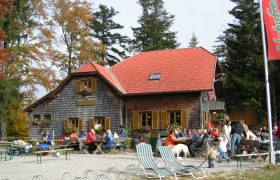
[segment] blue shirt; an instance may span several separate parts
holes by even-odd
[[[87,138],[87,135],[84,133],[80,133],[79,136],[79,138]]]
[[[114,142],[113,134],[106,134],[105,139],[106,140],[105,147],[113,147],[115,145]]]
[[[127,134],[125,128],[122,128],[121,133],[120,131],[120,136],[123,137],[127,137]]]

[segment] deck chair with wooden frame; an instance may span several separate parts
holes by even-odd
[[[177,176],[175,171],[171,169],[165,168],[167,167],[162,167],[158,166],[154,160],[153,155],[152,149],[150,144],[141,143],[136,145],[137,155],[140,166],[143,170],[146,177],[147,178],[156,178],[149,173],[151,171],[153,171],[156,176],[160,179],[167,177],[174,176],[176,180],[177,180]]]
[[[159,149],[162,159],[164,162],[175,170],[175,172],[179,174],[182,173],[186,175],[190,175],[195,179],[203,178],[207,176],[206,175],[205,172],[197,167],[196,167],[192,165],[184,165],[179,162],[176,158],[172,152],[172,151],[171,147],[167,146],[161,146],[163,147],[159,147]],[[196,174],[200,174],[203,176],[196,176]]]

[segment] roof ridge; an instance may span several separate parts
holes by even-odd
[[[126,92],[124,88],[120,82],[117,77],[114,73],[111,68],[105,70],[109,70],[108,71],[113,80],[116,84],[118,89],[124,94],[126,94]]]

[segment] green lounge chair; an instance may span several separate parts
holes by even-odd
[[[154,160],[153,155],[152,149],[150,144],[141,143],[136,145],[137,155],[140,166],[143,170],[145,174],[146,178],[156,178],[149,173],[147,172],[152,171],[153,171],[159,179],[170,176],[175,176],[175,179],[177,180],[177,176],[174,169],[172,173],[172,169],[169,169],[165,167],[160,167],[156,164]]]
[[[182,165],[176,158],[173,154],[171,148],[172,147],[166,146],[161,146],[163,147],[159,147],[159,149],[162,159],[166,164],[174,169],[176,173],[181,174],[179,173],[183,173],[189,175],[190,175],[194,178],[197,179],[206,177],[206,175],[204,171],[192,165]],[[200,174],[203,176],[195,176],[194,173],[196,174]]]

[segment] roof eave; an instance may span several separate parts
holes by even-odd
[[[149,95],[153,95],[168,94],[173,94],[188,93],[193,93],[197,92],[210,91],[214,89],[204,89],[202,90],[191,90],[183,91],[185,90],[179,91],[167,91],[157,92],[153,92],[137,93],[128,93],[122,95],[124,96],[136,96]]]

